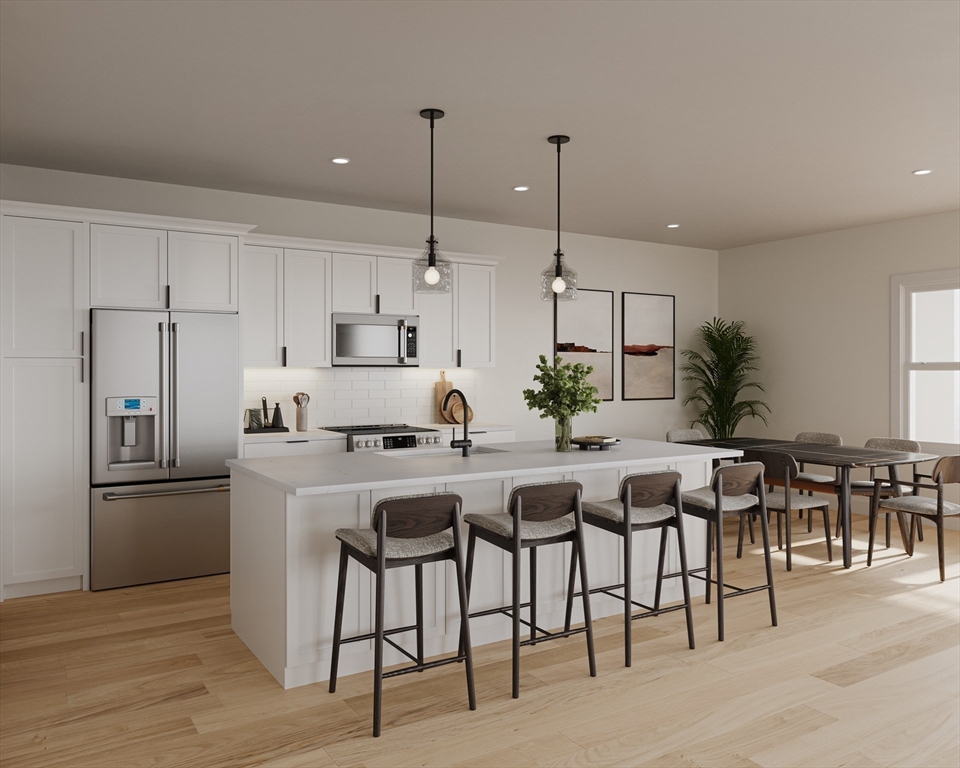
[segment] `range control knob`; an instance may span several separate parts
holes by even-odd
[[[425,439],[422,437],[421,437],[417,439],[417,443],[420,445],[426,444],[425,443]]]
[[[371,440],[367,440],[364,442],[364,446],[368,448],[373,447],[373,443]]]
[[[381,441],[379,438],[374,440],[374,447],[381,447]]]
[[[441,442],[441,438],[439,436],[435,436],[431,439],[434,444],[438,444]]]

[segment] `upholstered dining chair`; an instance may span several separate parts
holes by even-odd
[[[919,453],[923,449],[918,441],[897,438],[875,437],[867,439],[863,447],[872,449]],[[857,496],[872,497],[874,493],[875,477],[876,470],[871,467],[869,480],[863,479],[851,480],[851,494]],[[885,499],[894,496],[915,494],[915,489],[902,485],[895,489],[889,480],[884,480],[881,485],[881,498]],[[885,518],[885,545],[888,549],[891,544],[891,526],[890,513],[886,513]],[[917,533],[919,540],[923,540],[922,530],[920,526],[920,518],[916,518],[918,524]],[[915,463],[912,468],[914,482],[918,481],[917,466]]]
[[[682,442],[700,440],[705,439],[705,435],[698,429],[677,429],[666,432],[666,442]]]
[[[923,516],[933,520],[937,529],[939,570],[940,582],[945,581],[944,522],[945,517],[960,515],[960,505],[943,499],[943,485],[960,483],[960,455],[940,457],[930,475],[918,475],[931,479],[932,483],[900,481],[900,485],[912,487],[917,493],[921,488],[936,491],[936,498],[918,495],[896,496],[881,498],[884,481],[880,479],[874,480],[874,494],[870,514],[870,530],[867,566],[871,565],[872,561],[876,524],[878,513],[903,512],[913,516],[910,532],[909,556],[913,554],[913,536],[916,524]]]

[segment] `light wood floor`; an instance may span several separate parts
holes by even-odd
[[[764,592],[728,601],[727,641],[717,643],[715,608],[696,601],[697,650],[688,650],[680,612],[634,623],[634,667],[623,668],[621,622],[613,617],[597,622],[599,678],[588,678],[583,636],[524,649],[521,699],[510,699],[510,645],[501,643],[476,649],[478,712],[468,711],[461,665],[389,680],[385,689],[383,737],[371,738],[372,675],[346,677],[332,696],[323,683],[284,692],[231,631],[227,576],[97,593],[73,593],[8,601],[0,606],[0,761],[3,767],[214,766],[521,766],[544,765],[731,766],[960,766],[960,534],[948,531],[948,581],[939,583],[933,531],[911,560],[895,545],[865,569],[865,524],[856,519],[855,568],[843,571],[838,547],[833,565],[826,564],[819,525],[811,537],[796,523],[794,571],[786,574],[782,553],[774,559],[780,627],[771,628]],[[763,573],[756,546],[738,562],[731,547],[726,554],[728,582],[748,585]]]

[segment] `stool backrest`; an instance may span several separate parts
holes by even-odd
[[[744,462],[762,463],[764,467],[764,473],[767,479],[773,478],[793,480],[799,473],[799,466],[794,457],[788,454],[774,451],[744,450]]]
[[[863,446],[872,449],[906,452],[914,452],[919,453],[922,449],[919,442],[912,440],[894,438],[878,437],[868,439]]]
[[[760,462],[744,462],[742,463],[719,467],[715,472],[711,486],[716,489],[718,482],[721,486],[721,491],[724,496],[734,496],[757,493],[758,488],[762,490],[764,465]]]
[[[795,442],[802,443],[808,443],[825,445],[830,446],[842,446],[842,440],[840,436],[832,433],[818,432],[801,432],[796,435]]]
[[[386,514],[387,525],[386,536],[394,538],[420,538],[436,534],[448,529],[454,524],[455,514],[458,508],[462,509],[462,499],[458,494],[448,493],[425,494],[386,498],[379,501],[374,508],[372,518],[372,527],[378,531],[382,513]]]
[[[627,475],[621,482],[618,496],[621,502],[625,501],[628,488],[630,493],[632,507],[648,508],[658,506],[674,500],[676,485],[681,479],[681,474],[674,471],[658,471]]]
[[[527,484],[514,487],[509,497],[508,508],[510,514],[514,515],[519,501],[522,520],[539,521],[550,521],[564,516],[574,511],[577,503],[578,496],[582,496],[582,486],[579,482],[569,481],[552,482]]]
[[[666,441],[671,443],[705,439],[703,434],[700,430],[694,429],[678,429],[676,430],[671,430],[666,433]]]
[[[943,484],[960,483],[960,455],[941,457],[935,465],[932,475],[934,482],[942,482]]]

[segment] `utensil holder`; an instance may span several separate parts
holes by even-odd
[[[307,431],[308,427],[308,408],[305,406],[297,408],[296,413],[296,431]]]

